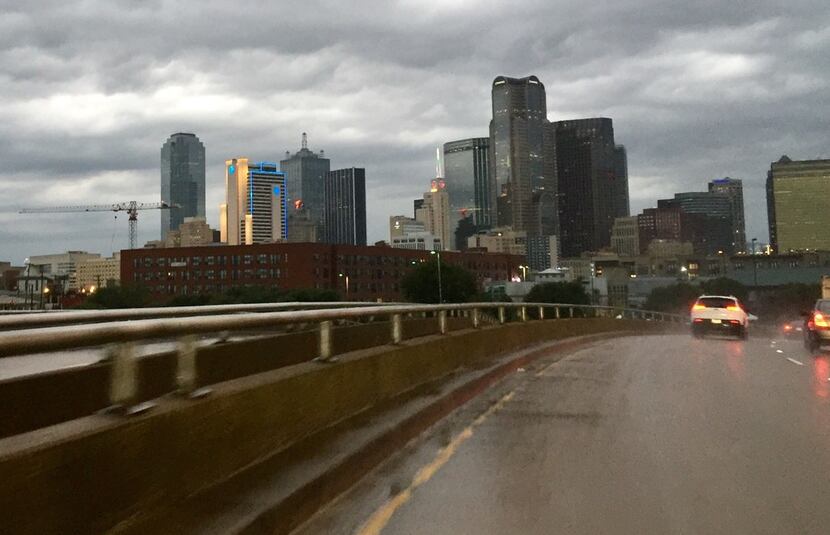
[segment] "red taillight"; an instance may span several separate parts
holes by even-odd
[[[729,305],[725,308],[729,311],[740,311],[742,310],[740,306],[736,305]]]
[[[828,321],[823,315],[823,314],[819,312],[815,312],[813,318],[813,322],[816,327],[830,327],[830,323]]]
[[[705,310],[705,305],[696,303],[696,304],[693,305],[692,310]]]

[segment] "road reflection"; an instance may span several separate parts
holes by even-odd
[[[817,354],[812,357],[813,371],[813,389],[814,393],[817,397],[827,399],[830,395],[830,381],[827,380],[830,378],[830,357],[826,354]]]
[[[745,372],[744,345],[742,342],[733,342],[728,343],[727,350],[728,350],[727,361],[727,365],[733,377],[739,381],[743,381]]]

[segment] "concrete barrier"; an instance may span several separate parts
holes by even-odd
[[[92,414],[107,407],[110,364],[104,362],[90,366],[58,370],[0,381],[0,438],[30,431]],[[205,386],[308,361],[317,356],[318,345],[315,329],[200,347],[196,361],[198,386]],[[147,401],[175,391],[176,355],[172,352],[164,352],[140,358],[138,365],[138,401]],[[386,321],[357,325],[342,326],[334,328],[333,353],[339,354],[385,344],[390,338],[390,324]],[[437,318],[415,318],[404,321],[403,337],[409,339],[439,332]],[[448,325],[451,331],[469,327],[470,321],[463,318],[449,318]]]
[[[493,357],[537,343],[579,335],[621,330],[656,332],[671,329],[672,325],[608,319],[575,320],[519,323],[476,330],[468,329],[349,353],[335,364],[302,363],[216,385],[212,396],[196,400],[165,398],[154,411],[130,418],[102,415],[89,416],[40,430],[0,440],[0,532],[41,534],[54,533],[97,533],[123,526],[162,505],[175,502],[215,484],[313,434],[408,391],[464,367],[484,367]]]

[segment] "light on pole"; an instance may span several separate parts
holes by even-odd
[[[348,275],[343,273],[339,273],[339,277],[344,278],[345,286],[346,297],[348,301],[349,291],[349,277]]]
[[[527,277],[527,270],[529,267],[530,266],[523,265],[519,265],[518,267],[522,272],[522,281],[525,281]]]
[[[439,251],[431,250],[430,254],[437,256],[437,266],[438,282],[439,304],[443,304],[443,291],[442,287],[441,264],[441,256]]]
[[[753,286],[756,288],[758,284],[757,279],[757,265],[756,250],[756,246],[758,239],[753,237],[751,241],[752,245],[753,265],[753,278],[754,282]]]

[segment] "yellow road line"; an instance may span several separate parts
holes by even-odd
[[[418,471],[409,487],[389,500],[376,510],[357,532],[360,535],[379,535],[389,522],[396,511],[409,501],[415,489],[429,481],[450,459],[464,442],[473,436],[475,427],[479,426],[491,415],[502,408],[514,396],[514,392],[511,391],[474,420],[472,424],[456,435],[448,445],[440,449],[433,460]]]

